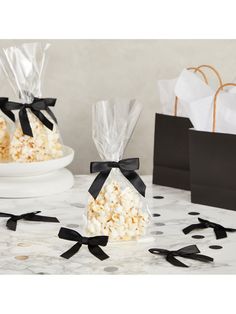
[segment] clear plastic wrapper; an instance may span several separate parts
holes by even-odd
[[[46,54],[50,45],[39,43],[28,43],[17,47],[10,47],[3,50],[2,67],[18,99],[19,106],[15,108],[14,113],[17,118],[13,132],[12,130],[9,152],[10,160],[17,162],[32,162],[43,161],[61,157],[63,153],[61,139],[54,116],[50,108],[43,107],[39,110],[36,106],[45,105],[45,100],[42,96],[41,86],[42,84],[42,76],[45,68]],[[26,133],[21,123],[27,124],[27,119],[30,126],[30,132]],[[51,125],[50,129],[47,125]]]
[[[5,113],[4,107],[9,98],[5,97],[0,97],[0,163],[4,162],[4,163],[9,161],[10,155],[9,157],[10,139],[10,127],[12,123],[12,122],[7,116]],[[5,79],[4,74],[0,67],[0,83],[2,86],[3,82],[3,79]]]
[[[87,210],[87,233],[90,235],[108,235],[111,240],[125,241],[138,239],[145,234],[147,226],[151,216],[145,199],[124,175],[119,168],[112,168],[97,197],[90,196],[88,201]],[[117,162],[121,160],[127,144],[133,132],[141,111],[141,105],[134,100],[129,101],[117,100],[115,101],[100,101],[93,106],[93,138],[99,154],[103,161],[108,161]]]
[[[8,162],[10,159],[10,127],[9,122],[2,111],[0,109],[0,162]],[[0,102],[1,103],[1,100]],[[0,105],[1,107],[1,104]]]

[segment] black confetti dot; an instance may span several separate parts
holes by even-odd
[[[165,197],[161,196],[153,196],[154,199],[163,199]]]
[[[160,217],[161,215],[157,213],[155,213],[154,212],[153,217]]]
[[[217,250],[220,249],[224,248],[223,247],[219,245],[213,245],[209,246],[209,248]]]
[[[164,233],[160,231],[159,231],[152,231],[151,234],[154,235],[160,235]]]
[[[200,213],[198,212],[189,212],[188,215],[200,215]]]
[[[202,235],[193,235],[192,238],[197,239],[201,239],[206,238]]]
[[[114,272],[118,270],[118,267],[110,266],[109,267],[105,267],[104,270],[104,271],[109,272]]]

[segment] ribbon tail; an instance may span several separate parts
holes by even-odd
[[[104,184],[110,173],[110,171],[103,171],[98,174],[88,190],[91,195],[92,195],[94,199],[96,199],[102,188]]]
[[[44,126],[51,130],[53,130],[53,123],[44,116],[42,112],[32,109],[31,108],[32,113],[41,121]]]
[[[232,228],[225,228],[226,232],[236,232],[236,229]]]
[[[166,256],[166,260],[173,265],[179,267],[183,267],[188,268],[188,266],[177,259],[171,254],[169,254]]]
[[[15,220],[12,219],[14,218],[10,218],[10,220],[9,218],[6,224],[6,225],[9,230],[16,231],[17,221]]]
[[[193,224],[187,227],[182,230],[184,234],[187,234],[196,229],[202,229],[207,227],[202,223],[197,223],[199,224]]]
[[[57,120],[56,117],[52,111],[48,106],[46,109],[46,110],[49,115],[56,124],[57,124]]]
[[[82,245],[82,244],[78,242],[79,243],[77,243],[68,250],[62,254],[60,256],[66,259],[69,259],[70,258],[79,251]]]
[[[93,246],[94,245],[88,245],[88,248],[91,253],[92,254],[99,259],[103,261],[104,260],[110,257],[97,245]]]
[[[228,237],[227,236],[226,230],[222,227],[215,227],[214,230],[216,237],[216,239],[220,239]]]
[[[31,221],[35,221],[48,222],[59,223],[60,221],[55,217],[43,216],[39,215],[35,215],[33,216],[25,217],[24,220]]]
[[[186,258],[200,261],[205,262],[213,262],[214,260],[214,259],[208,256],[201,254],[194,254],[196,253],[184,256],[184,258]]]
[[[6,213],[0,212],[0,217],[11,217],[13,215]]]
[[[14,122],[15,122],[15,117],[14,113],[9,110],[5,109],[6,108],[1,108],[2,112],[11,120]]]
[[[22,108],[19,112],[19,118],[21,126],[23,133],[23,134],[27,135],[31,137],[33,137],[33,135],[29,120],[26,108]]]
[[[122,173],[134,187],[144,198],[145,196],[146,186],[144,182],[142,180],[140,176],[134,171],[129,171],[121,169],[120,169]]]

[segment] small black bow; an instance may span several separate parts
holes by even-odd
[[[4,213],[0,212],[0,217],[10,217],[10,219],[8,219],[6,224],[7,228],[13,231],[15,231],[17,226],[17,221],[20,220],[34,221],[49,222],[57,223],[60,221],[55,217],[36,215],[42,211],[36,211],[34,212],[18,215],[11,214],[7,213]]]
[[[108,242],[108,236],[83,237],[77,232],[71,229],[65,228],[62,227],[59,232],[58,237],[62,239],[73,241],[77,241],[78,242],[67,251],[60,256],[67,259],[69,259],[70,258],[79,251],[82,245],[87,245],[90,252],[96,257],[101,260],[104,260],[110,257],[98,246],[106,246]]]
[[[96,199],[112,169],[113,168],[119,168],[121,172],[135,188],[141,195],[145,197],[145,193],[146,187],[144,183],[135,170],[139,169],[139,158],[130,158],[128,159],[124,159],[117,162],[113,161],[95,162],[91,162],[90,167],[90,172],[95,173],[100,172],[97,176],[89,189],[89,193]]]
[[[41,111],[44,110],[46,111],[55,123],[57,123],[57,120],[55,116],[49,107],[55,106],[56,100],[57,99],[51,98],[38,98],[34,97],[33,102],[30,104],[23,104],[21,103],[8,101],[1,106],[1,110],[14,122],[15,122],[15,117],[13,113],[12,114],[12,110],[19,110],[19,118],[22,130],[24,134],[33,137],[33,133],[30,124],[28,116],[27,111],[26,109],[30,109],[32,112],[48,129],[53,130],[53,123],[48,119],[46,117]]]
[[[178,256],[181,257],[200,261],[205,262],[214,262],[213,258],[210,257],[205,255],[199,254],[197,254],[201,252],[200,251],[196,245],[190,245],[175,251],[172,251],[164,249],[155,248],[149,249],[149,252],[153,254],[161,255],[165,256],[167,261],[173,265],[179,267],[190,267],[185,264],[181,262],[177,259],[174,257]]]
[[[228,237],[226,232],[235,232],[236,230],[236,229],[230,228],[226,228],[219,224],[206,220],[199,218],[198,217],[199,223],[195,224],[193,224],[183,229],[184,234],[187,234],[196,229],[202,229],[209,228],[213,228],[216,236],[216,239],[220,239]]]

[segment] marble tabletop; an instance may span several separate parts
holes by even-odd
[[[25,199],[0,199],[0,211],[18,214],[41,210],[43,215],[55,216],[60,220],[60,224],[23,221],[19,221],[15,232],[6,228],[6,218],[0,218],[0,274],[129,274],[236,274],[236,233],[229,233],[226,239],[216,240],[214,233],[211,228],[196,231],[186,235],[182,232],[183,228],[193,223],[197,223],[197,217],[201,217],[221,224],[226,227],[236,227],[236,212],[207,206],[198,205],[190,203],[190,192],[166,187],[153,185],[151,176],[142,176],[147,186],[147,198],[153,218],[148,231],[149,235],[137,242],[110,243],[103,249],[111,258],[101,261],[90,254],[86,246],[82,247],[78,253],[68,260],[59,256],[72,246],[73,242],[59,239],[57,235],[60,227],[68,227],[83,233],[84,224],[85,206],[88,195],[87,190],[93,179],[90,175],[75,176],[75,183],[73,188],[66,192],[48,197]],[[147,249],[156,247],[175,250],[191,244],[196,244],[200,250],[202,254],[208,255],[214,258],[214,263],[205,263],[186,259],[182,261],[191,267],[187,268],[175,267],[167,262],[164,257],[150,254]],[[222,249],[210,249],[212,245],[222,246]],[[195,235],[201,235],[205,238],[197,239],[191,238]],[[199,216],[189,215],[189,212],[199,212]],[[163,196],[163,199],[156,199],[152,196]]]

